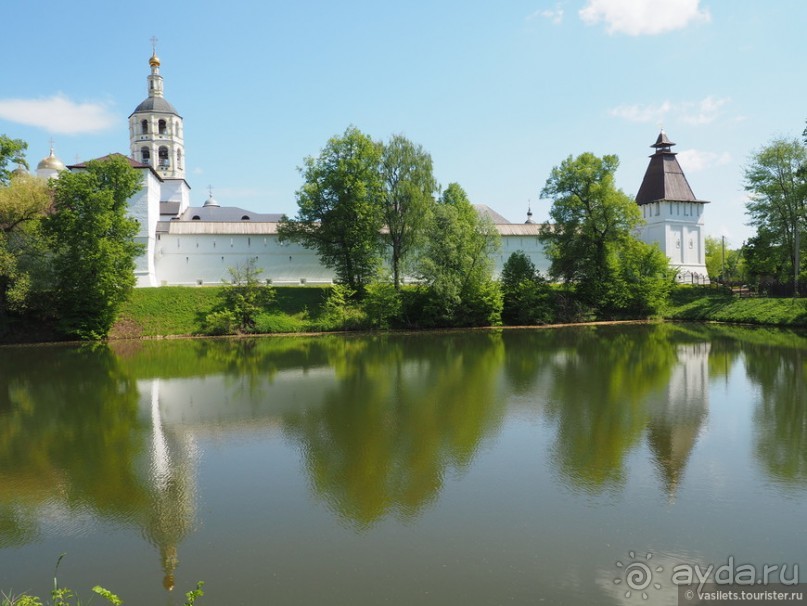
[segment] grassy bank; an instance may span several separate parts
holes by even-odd
[[[753,297],[749,298],[741,298],[712,290],[696,287],[678,287],[672,293],[670,307],[663,317],[674,320],[710,321],[778,326],[807,326],[807,299]]]
[[[111,333],[110,338],[133,338],[157,336],[191,335],[201,333],[205,316],[211,312],[220,301],[222,287],[211,286],[207,287],[168,287],[135,289],[123,308]],[[280,287],[275,289],[276,297],[273,316],[278,332],[297,332],[305,329],[306,318],[317,318],[329,289],[315,286],[300,287]]]

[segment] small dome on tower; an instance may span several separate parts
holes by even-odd
[[[12,178],[24,175],[29,175],[29,174],[22,162],[18,162],[17,167],[13,170],[11,174]]]
[[[220,205],[218,201],[214,198],[211,190],[209,197],[205,202],[202,207],[220,207]]]
[[[160,60],[155,51],[149,60],[149,65],[152,67],[159,67],[160,65]]]
[[[50,170],[60,172],[67,169],[62,161],[57,157],[55,155],[53,147],[51,147],[49,156],[41,160],[37,166],[37,170]]]

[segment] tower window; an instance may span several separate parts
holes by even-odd
[[[161,146],[158,151],[159,159],[159,166],[162,168],[168,168],[170,164],[168,150],[168,148],[164,146]]]
[[[141,148],[141,152],[142,162],[145,164],[150,164],[151,162],[150,156],[150,152],[149,148],[145,146]]]
[[[158,133],[162,135],[166,134],[167,130],[166,126],[166,122],[163,118],[158,121]]]
[[[144,119],[144,120],[141,121],[141,134],[147,134],[148,132],[148,121]]]
[[[180,169],[182,168],[182,153],[181,149],[178,149],[176,153],[177,157],[177,168]]]

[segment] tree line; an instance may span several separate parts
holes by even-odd
[[[586,153],[566,159],[552,170],[540,196],[551,201],[550,222],[538,231],[550,261],[549,276],[541,276],[528,256],[519,251],[510,256],[499,279],[494,279],[492,256],[500,247],[499,233],[490,220],[477,212],[460,184],[438,185],[434,177],[431,155],[401,134],[379,142],[352,126],[328,140],[317,156],[306,157],[300,170],[303,182],[296,194],[297,216],[282,218],[277,234],[316,251],[322,262],[337,275],[324,309],[330,326],[345,328],[433,327],[532,324],[656,315],[665,307],[674,277],[662,252],[634,237],[641,218],[634,200],[615,185],[617,156]],[[24,163],[25,142],[0,137],[0,334],[26,318],[54,325],[63,337],[90,339],[105,338],[134,284],[135,260],[144,250],[134,240],[139,224],[127,214],[128,200],[142,187],[137,173],[121,155],[87,163],[86,170],[67,172],[48,182],[10,170],[10,163]],[[206,318],[212,332],[255,332],[255,317],[274,297],[254,290],[267,287],[258,280],[259,267],[234,268],[222,305]]]
[[[318,156],[305,158],[301,171],[304,182],[297,194],[298,213],[294,218],[283,217],[278,230],[279,236],[316,250],[322,262],[336,273],[344,305],[355,303],[369,309],[368,317],[383,325],[430,326],[472,326],[504,323],[528,324],[575,319],[653,315],[660,311],[667,299],[673,280],[664,254],[634,237],[642,218],[633,199],[615,186],[614,175],[619,163],[615,156],[598,157],[590,153],[568,158],[553,170],[540,195],[552,200],[551,223],[539,232],[551,262],[549,277],[541,276],[525,253],[517,252],[507,260],[500,280],[493,280],[491,254],[499,248],[499,236],[494,224],[477,213],[460,184],[452,183],[442,190],[433,177],[432,158],[422,147],[397,134],[387,142],[377,141],[351,126],[344,133],[329,140]],[[402,289],[404,275],[415,279]],[[551,288],[550,281],[563,283],[562,289]]]

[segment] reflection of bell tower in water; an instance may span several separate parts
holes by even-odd
[[[677,345],[678,363],[672,372],[666,390],[655,395],[649,404],[648,441],[658,471],[670,500],[674,500],[679,485],[682,480],[687,463],[708,414],[708,395],[709,379],[708,366],[710,342]]]
[[[141,388],[150,384],[150,394],[143,388],[143,398],[150,396],[150,406],[152,433],[148,482],[151,499],[149,512],[144,521],[144,536],[159,549],[164,576],[163,585],[169,592],[174,586],[174,573],[179,563],[178,545],[193,529],[195,521],[196,499],[195,471],[197,456],[196,444],[189,433],[175,431],[165,427],[160,410],[160,384],[158,378],[141,384]]]

